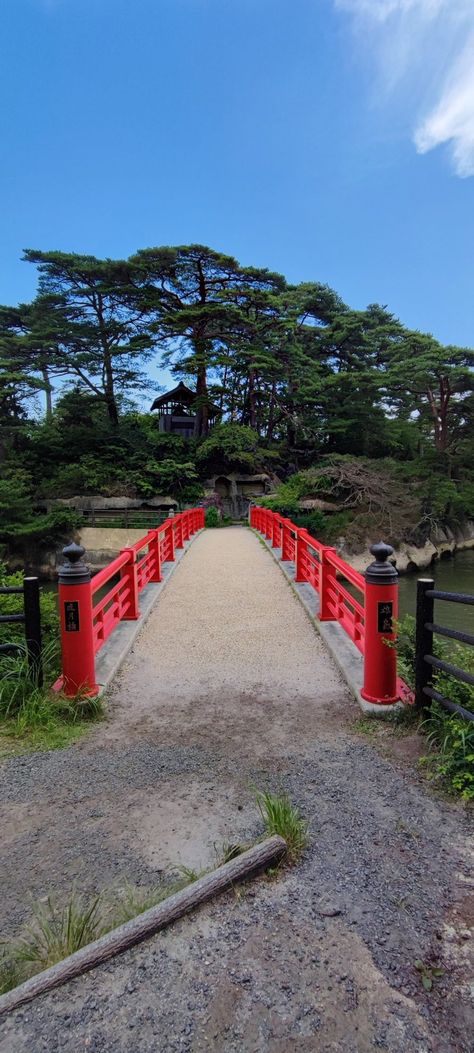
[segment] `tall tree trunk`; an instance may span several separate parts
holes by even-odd
[[[439,394],[438,401],[432,389],[428,388],[427,393],[429,403],[433,419],[434,427],[435,447],[438,453],[445,453],[447,448],[449,432],[448,429],[448,412],[451,395],[451,388],[447,377],[441,377],[439,383]]]
[[[271,443],[273,436],[273,432],[275,420],[275,400],[276,382],[273,380],[270,397],[268,417],[266,437],[267,441]]]
[[[222,386],[221,393],[219,401],[219,405],[222,412],[224,405],[224,400],[226,393],[228,366],[226,365],[224,369],[224,374],[222,380]]]
[[[248,378],[248,395],[249,421],[250,427],[256,430],[257,428],[256,404],[255,393],[255,372],[253,368],[250,368]]]
[[[113,368],[111,351],[107,334],[103,311],[102,296],[98,294],[95,304],[95,308],[99,324],[101,342],[104,360],[103,370],[104,382],[104,397],[109,418],[113,425],[117,427],[119,420],[118,409],[115,394]]]
[[[249,417],[248,416],[248,381],[246,381],[241,396],[241,404],[240,423],[243,425],[247,425]]]
[[[50,380],[47,365],[43,362],[41,369],[44,384],[45,398],[45,415],[46,421],[50,421],[53,413],[52,395],[53,389]]]
[[[196,376],[196,384],[197,408],[195,426],[195,434],[198,438],[207,436],[209,429],[209,405],[208,400],[207,377],[204,357],[200,355]]]

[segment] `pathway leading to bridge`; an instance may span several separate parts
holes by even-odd
[[[464,938],[474,913],[474,877],[468,840],[469,820],[461,808],[436,797],[421,784],[409,762],[398,760],[393,740],[386,737],[385,752],[353,730],[361,714],[290,586],[257,537],[241,527],[199,533],[164,590],[110,694],[107,722],[71,749],[9,760],[3,764],[0,814],[5,862],[1,903],[4,930],[14,931],[26,910],[28,889],[38,898],[51,890],[68,891],[74,881],[87,892],[126,880],[150,884],[171,865],[208,866],[224,841],[250,841],[261,832],[253,788],[285,788],[310,822],[310,845],[302,865],[271,882],[264,878],[236,894],[228,894],[152,940],[11,1016],[0,1028],[0,1053],[19,1053],[27,1050],[174,1053],[178,1051],[362,1053],[383,1048],[391,1053],[468,1053],[474,1019],[468,986],[470,941]],[[424,993],[412,962],[440,960],[446,963],[446,974],[429,997]]]

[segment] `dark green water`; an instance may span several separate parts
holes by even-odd
[[[435,588],[445,591],[457,592],[474,595],[474,549],[457,553],[454,557],[444,558],[435,562],[424,571],[408,574],[400,577],[399,603],[400,615],[415,614],[417,582],[417,578],[435,578]],[[446,627],[458,629],[474,634],[474,606],[470,606],[435,600],[435,620]]]

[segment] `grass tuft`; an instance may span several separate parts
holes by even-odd
[[[5,747],[2,752],[20,752],[26,748],[41,749],[62,748],[78,738],[92,720],[100,719],[103,714],[103,702],[98,698],[82,698],[68,699],[60,694],[53,694],[47,687],[39,688],[30,672],[26,654],[11,656],[1,656],[0,665],[0,743]],[[57,647],[49,644],[43,651],[44,675],[46,683],[52,683],[57,673]]]
[[[180,891],[196,880],[199,875],[191,870],[180,878],[172,882],[159,884],[151,887],[139,886],[129,883],[120,888],[110,911],[112,922],[108,928],[113,928],[126,922],[155,906],[170,896]]]
[[[216,858],[216,865],[219,866],[223,865],[238,857],[246,849],[241,845],[242,844],[224,841],[219,848],[215,843],[214,847]]]
[[[4,943],[0,954],[0,992],[3,993],[41,971],[48,968],[103,935],[110,927],[107,918],[107,911],[103,909],[102,895],[97,896],[88,901],[74,890],[63,908],[49,896],[45,903],[34,903],[32,921],[26,926],[18,939],[10,943]]]
[[[292,863],[297,862],[304,850],[308,842],[308,823],[301,815],[298,808],[292,804],[287,794],[272,794],[268,792],[257,792],[256,797],[257,805],[265,825],[266,831],[269,836],[277,834],[284,838],[287,844],[286,861]]]

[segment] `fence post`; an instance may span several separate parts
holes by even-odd
[[[59,568],[58,574],[62,659],[62,689],[67,698],[75,697],[80,690],[88,696],[96,696],[99,690],[95,675],[95,655],[93,625],[91,576],[89,568],[81,561],[86,549],[72,542],[62,550],[66,561]]]
[[[306,532],[302,530],[296,530],[296,538],[295,542],[296,546],[295,577],[294,579],[296,583],[306,581],[306,577],[304,569],[304,562],[303,557],[306,552],[307,555],[308,547],[306,540],[301,536]]]
[[[123,620],[136,620],[140,617],[140,613],[138,603],[138,581],[137,574],[136,553],[133,547],[126,547],[120,551],[121,555],[128,554],[128,562],[121,570],[120,574],[122,579],[127,579],[129,591],[128,605],[126,609],[126,613],[123,616]]]
[[[426,628],[426,624],[433,624],[434,616],[434,598],[428,596],[427,592],[434,589],[434,579],[418,579],[417,584],[416,619],[415,664],[415,704],[419,709],[429,707],[431,701],[424,693],[424,688],[430,686],[432,682],[432,668],[425,660],[425,655],[433,655],[433,630]]]
[[[327,560],[328,554],[336,554],[336,549],[333,547],[326,546],[322,549],[320,561],[320,587],[319,591],[320,599],[320,607],[318,617],[319,621],[329,621],[336,620],[336,616],[331,607],[333,600],[331,593],[331,586],[336,582],[336,568]]]
[[[29,668],[37,685],[41,687],[43,683],[43,675],[41,645],[41,623],[40,600],[39,582],[37,577],[25,577],[23,583],[25,634]]]
[[[154,563],[154,569],[149,582],[157,583],[162,580],[161,571],[161,562],[160,545],[158,529],[154,529],[149,533],[153,533],[153,537],[149,544],[149,550],[153,551]]]
[[[394,549],[382,541],[373,545],[370,550],[376,559],[365,571],[365,628],[364,651],[364,684],[360,695],[367,701],[376,704],[393,704],[398,700],[397,683],[397,657],[395,648],[386,644],[395,642],[396,636],[393,626],[398,616],[398,574],[395,568],[388,560]]]

